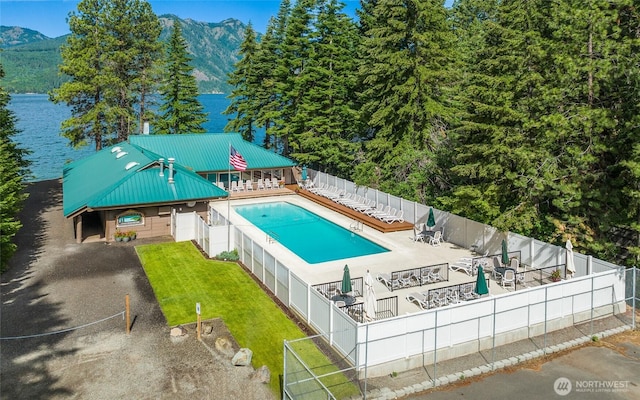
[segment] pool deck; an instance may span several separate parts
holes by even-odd
[[[408,231],[404,230],[384,233],[367,225],[354,232],[387,248],[389,252],[314,264],[309,264],[276,241],[270,241],[265,233],[250,223],[233,210],[232,206],[277,201],[286,201],[305,208],[347,229],[351,229],[353,218],[338,212],[308,198],[289,191],[290,194],[281,193],[276,197],[230,198],[231,212],[230,219],[233,224],[240,227],[247,235],[260,244],[281,262],[291,269],[293,273],[311,285],[341,280],[344,264],[349,266],[352,278],[365,277],[368,270],[374,278],[379,274],[444,263],[452,264],[463,257],[473,257],[473,253],[467,249],[445,242],[435,247],[423,242],[414,242],[412,230]],[[406,300],[408,294],[414,292],[423,292],[430,289],[468,282],[475,282],[476,277],[455,271],[449,271],[449,281],[409,288],[390,291],[383,283],[376,281],[374,286],[377,299],[398,296],[398,315],[422,311],[418,306]],[[489,289],[490,295],[499,295],[508,291],[490,279]],[[331,252],[331,248],[324,248],[322,238],[303,237],[299,240],[310,240],[316,244],[318,251]],[[213,208],[223,215],[227,215],[227,202],[211,202]]]

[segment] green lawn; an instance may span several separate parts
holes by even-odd
[[[237,263],[206,260],[191,242],[179,242],[137,246],[136,250],[163,312],[170,326],[196,322],[195,303],[201,303],[201,319],[222,318],[233,336],[240,346],[250,348],[253,352],[253,367],[267,365],[272,374],[271,386],[275,393],[280,390],[278,377],[283,371],[283,341],[301,338],[306,336],[278,307]],[[347,397],[358,393],[357,388],[348,382],[344,375],[338,374],[322,381],[327,385],[334,387],[338,398]],[[325,366],[320,373],[326,373],[338,370],[315,346],[306,348],[305,361],[315,366]]]

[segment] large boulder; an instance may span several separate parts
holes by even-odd
[[[178,337],[183,336],[187,334],[187,330],[183,327],[182,326],[178,326],[171,329],[170,334],[171,337]]]
[[[256,370],[253,375],[252,379],[262,383],[265,384],[269,384],[271,376],[269,368],[265,365],[263,365],[263,366]]]
[[[233,354],[233,347],[231,342],[228,338],[222,337],[220,337],[215,340],[215,346],[216,350],[225,355],[230,356]]]
[[[250,349],[246,348],[241,348],[234,356],[232,359],[232,364],[236,366],[247,366],[251,365],[252,356],[252,352]]]

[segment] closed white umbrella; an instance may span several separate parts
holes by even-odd
[[[566,248],[566,266],[568,275],[567,278],[568,278],[572,277],[575,273],[576,272],[574,259],[573,247],[571,241],[568,239],[565,246]]]
[[[373,286],[374,280],[368,270],[365,278],[364,303],[364,320],[368,322],[376,319],[377,303],[376,305],[375,291]]]

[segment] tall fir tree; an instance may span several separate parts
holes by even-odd
[[[303,72],[298,75],[297,90],[301,91],[299,107],[289,122],[295,128],[290,133],[290,155],[301,163],[310,165],[320,170],[348,177],[353,169],[353,164],[356,146],[354,140],[361,128],[356,107],[356,76],[358,38],[355,23],[343,12],[344,4],[334,0],[318,1],[318,10],[313,23],[313,33],[309,57]]]
[[[164,74],[159,92],[163,101],[159,108],[159,114],[155,133],[167,134],[201,133],[206,132],[202,126],[207,120],[207,113],[203,112],[204,108],[197,98],[198,94],[196,79],[192,74],[193,68],[190,64],[191,59],[187,50],[187,44],[183,36],[180,24],[176,19],[173,23],[173,28],[167,44],[166,55],[164,66]]]
[[[301,78],[304,74],[310,57],[312,36],[313,36],[313,14],[316,9],[316,0],[299,0],[293,7],[287,21],[285,34],[280,47],[281,56],[276,67],[276,82],[275,89],[278,94],[277,105],[274,109],[274,120],[278,121],[272,127],[271,132],[280,143],[282,153],[287,157],[290,153],[289,142],[291,134],[295,134],[304,128],[294,124],[294,118],[300,107],[302,97],[306,88],[302,85]]]
[[[435,161],[435,154],[442,145],[446,132],[450,115],[447,103],[447,88],[450,84],[453,38],[447,19],[446,11],[442,3],[437,1],[415,1],[389,0],[374,2],[366,22],[369,28],[362,42],[362,56],[360,70],[362,77],[362,116],[368,125],[365,155],[356,169],[356,180],[359,184],[376,187],[413,199],[432,199],[431,186],[433,179],[442,176]]]
[[[70,140],[72,146],[79,147],[93,140],[97,151],[106,143],[126,140],[130,132],[135,132],[138,120],[136,105],[140,113],[145,113],[141,93],[150,91],[152,79],[149,75],[155,54],[159,48],[157,42],[160,32],[159,21],[145,0],[118,0],[114,1],[84,0],[78,4],[78,11],[70,14],[69,23],[71,33],[62,49],[63,64],[59,67],[61,72],[72,77],[71,81],[63,83],[60,87],[52,91],[51,97],[54,102],[63,102],[71,107],[72,117],[62,122],[62,134]]]
[[[555,177],[555,168],[550,165],[547,150],[543,144],[545,131],[539,128],[539,119],[548,112],[549,104],[544,102],[543,94],[547,92],[545,72],[552,66],[549,53],[550,37],[548,25],[551,15],[550,5],[545,0],[522,3],[503,1],[495,18],[484,19],[484,43],[479,45],[477,53],[467,57],[477,63],[468,67],[469,73],[465,78],[462,100],[465,107],[462,124],[455,130],[456,166],[451,169],[458,178],[452,197],[443,197],[439,200],[451,211],[477,221],[488,223],[502,230],[511,230],[525,234],[551,228],[540,212],[545,203],[545,182]]]
[[[55,102],[65,102],[71,109],[71,117],[61,124],[62,135],[68,139],[74,148],[82,147],[92,140],[96,150],[100,150],[107,141],[113,139],[113,123],[110,111],[110,106],[105,94],[109,80],[106,69],[108,53],[105,43],[108,34],[108,30],[104,23],[104,15],[107,11],[108,1],[102,0],[83,0],[78,5],[78,11],[70,14],[68,21],[71,33],[67,38],[66,42],[61,48],[62,63],[59,68],[61,73],[71,77],[71,81],[63,83],[59,88],[53,90],[49,97]]]
[[[15,252],[17,247],[13,240],[16,234],[22,225],[18,218],[18,214],[22,209],[23,203],[27,196],[24,191],[25,179],[28,175],[29,162],[26,158],[28,152],[17,145],[13,138],[19,132],[16,128],[16,116],[7,108],[10,101],[10,95],[0,84],[0,153],[3,157],[0,157],[0,272],[4,271],[7,267],[10,259]],[[4,69],[0,63],[0,82],[4,77]]]
[[[636,156],[633,150],[637,140],[638,111],[638,14],[634,2],[625,0],[613,2],[596,0],[585,2],[566,0],[555,5],[552,22],[554,41],[553,53],[555,62],[551,79],[555,84],[553,94],[554,106],[543,120],[549,133],[549,146],[563,178],[550,181],[551,205],[546,211],[556,228],[552,240],[560,241],[571,237],[577,248],[606,259],[617,259],[622,248],[608,238],[617,224],[629,226],[635,213],[629,213],[628,189],[634,187],[634,178],[627,185],[621,174],[626,165],[620,165],[621,160],[633,161]]]
[[[258,106],[261,78],[258,74],[259,72],[256,67],[258,47],[256,40],[256,34],[250,22],[244,32],[244,39],[240,47],[239,52],[241,59],[236,63],[234,71],[229,74],[228,83],[234,88],[228,98],[231,100],[229,105],[222,113],[226,115],[233,115],[236,116],[225,125],[225,131],[230,132],[239,132],[245,140],[252,142],[254,140],[257,125],[256,121],[259,108]]]

